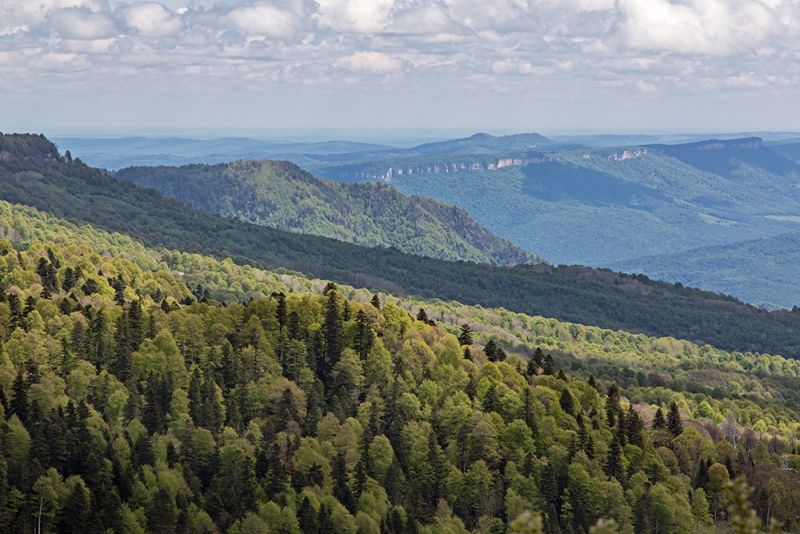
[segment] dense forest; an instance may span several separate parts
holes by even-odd
[[[505,312],[427,301],[406,301],[328,283],[311,291],[291,291],[296,282],[289,273],[276,278],[284,287],[267,298],[223,304],[200,284],[192,289],[167,269],[140,269],[130,254],[99,254],[86,245],[34,243],[24,252],[0,240],[0,273],[5,290],[0,295],[0,529],[5,532],[454,533],[501,533],[510,527],[527,532],[712,532],[716,521],[746,533],[745,523],[780,521],[787,532],[799,529],[800,485],[791,470],[800,467],[796,437],[800,414],[790,396],[800,390],[800,366],[793,360],[749,354],[729,354],[675,340],[650,338],[522,316],[506,317],[508,337],[497,336]],[[694,372],[721,385],[717,390],[691,391]],[[733,376],[740,390],[721,386]],[[529,343],[514,342],[527,330]],[[248,271],[233,272],[243,283]]]
[[[318,179],[291,163],[283,161],[240,161],[215,165],[190,165],[179,167],[130,167],[117,172],[115,177],[159,190],[164,196],[174,197],[205,211],[291,232],[318,235],[366,246],[393,246],[407,253],[453,261],[462,260],[502,265],[526,263],[540,263],[542,259],[491,233],[478,225],[467,212],[462,209],[418,196],[408,197],[386,184],[344,184]]]
[[[56,217],[127,235],[152,248],[201,254],[263,269],[282,267],[343,283],[432,298],[496,307],[588,325],[691,340],[727,350],[780,354],[791,357],[800,356],[800,314],[782,311],[769,313],[741,303],[729,297],[648,279],[581,267],[554,267],[546,265],[524,265],[501,267],[465,262],[449,262],[405,254],[393,249],[360,247],[320,237],[293,234],[208,214],[127,181],[122,182],[84,164],[62,158],[53,145],[40,135],[5,135],[0,140],[0,199],[35,207]]]

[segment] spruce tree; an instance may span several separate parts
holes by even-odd
[[[287,324],[287,311],[286,296],[282,291],[277,293],[273,293],[273,298],[275,298],[277,303],[275,313],[278,324],[281,331]]]
[[[629,443],[640,448],[644,446],[644,442],[642,434],[644,427],[643,423],[638,413],[634,409],[632,405],[629,408],[626,418],[626,422],[627,438]]]
[[[709,481],[708,466],[705,459],[701,459],[698,468],[695,478],[693,486],[695,488],[704,488]]]
[[[174,534],[177,521],[177,519],[174,501],[171,494],[166,488],[162,487],[153,496],[150,504],[147,509],[147,517],[149,530],[154,534]]]
[[[660,406],[656,411],[651,427],[652,430],[667,430],[667,423],[662,410]]]
[[[190,416],[195,424],[199,424],[200,422],[203,403],[202,392],[202,382],[201,371],[196,367],[191,376],[188,392],[189,410]]]
[[[544,364],[544,355],[540,347],[537,347],[535,350],[533,355],[531,359],[538,368],[542,368]]]
[[[619,411],[620,413],[620,392],[616,382],[613,382],[609,387],[605,403],[605,407],[607,419],[609,426],[615,426],[617,422]]]
[[[574,415],[574,399],[572,395],[566,386],[562,391],[559,402],[561,407],[564,412],[570,415]]]
[[[608,451],[604,471],[607,476],[617,479],[620,483],[624,483],[624,472],[622,458],[622,444],[620,441],[619,433],[615,433]]]
[[[325,322],[323,327],[325,335],[325,353],[324,366],[319,370],[324,382],[329,380],[331,371],[336,364],[340,360],[344,347],[342,324],[337,299],[338,293],[332,290],[327,293]]]
[[[465,323],[461,325],[461,329],[460,334],[458,338],[460,345],[465,346],[471,346],[473,342],[473,334],[470,325]]]
[[[675,437],[679,436],[683,431],[683,425],[680,414],[679,409],[675,401],[670,405],[670,409],[667,418],[667,427],[670,433]]]
[[[373,307],[377,310],[381,310],[381,305],[379,296],[375,293],[372,297],[370,302]]]
[[[489,340],[485,345],[483,350],[489,361],[493,362],[497,361],[496,353],[497,347],[493,340]]]
[[[333,493],[339,502],[352,513],[355,511],[356,502],[350,487],[345,458],[343,454],[338,454],[333,458],[331,475],[334,483]]]
[[[12,386],[12,398],[9,405],[10,415],[16,415],[24,425],[28,421],[29,409],[28,391],[29,383],[25,378],[21,369],[18,371]]]
[[[417,320],[426,323],[428,322],[428,317],[426,313],[424,308],[420,308],[420,309],[417,314],[416,319]]]
[[[549,354],[544,357],[544,363],[542,368],[543,370],[543,375],[551,376],[555,374],[555,364],[552,356]]]
[[[374,332],[366,314],[363,309],[359,309],[356,315],[356,327],[354,341],[354,348],[359,355],[362,361],[366,359],[374,343]]]

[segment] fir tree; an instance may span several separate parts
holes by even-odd
[[[286,296],[282,291],[277,293],[273,293],[273,297],[277,302],[275,314],[276,315],[276,319],[281,330],[287,325],[287,313]]]
[[[551,355],[547,354],[544,359],[544,363],[542,367],[543,371],[543,375],[551,376],[555,374],[555,364],[553,359]]]
[[[461,325],[461,329],[460,334],[458,338],[460,345],[465,346],[471,346],[473,342],[473,334],[470,325],[465,323]]]
[[[709,482],[708,465],[705,460],[706,459],[701,459],[699,463],[693,486],[695,488],[705,488],[706,484]]]
[[[562,391],[559,402],[561,407],[564,412],[570,415],[574,415],[574,399],[568,388],[565,387]]]
[[[537,368],[542,368],[544,364],[544,355],[540,347],[537,347],[535,350],[533,355],[531,359],[533,361]]]
[[[162,486],[152,497],[150,505],[147,509],[147,516],[149,531],[155,534],[173,534],[175,531],[177,520],[174,501],[169,491]]]
[[[627,441],[631,444],[641,448],[644,446],[644,442],[642,434],[644,427],[643,423],[638,413],[634,409],[632,405],[630,405],[626,418]]]
[[[622,444],[620,441],[619,433],[615,433],[608,451],[604,471],[607,476],[617,479],[620,483],[624,483],[624,473],[622,457]]]
[[[651,427],[652,430],[667,430],[667,422],[664,416],[662,409],[659,407],[656,411]]]
[[[334,291],[328,291],[325,307],[326,311],[324,327],[325,339],[325,353],[324,366],[319,370],[324,380],[330,379],[330,373],[333,368],[340,359],[344,346],[342,324],[337,301],[338,292]]]
[[[417,314],[416,319],[417,320],[426,323],[428,322],[428,317],[424,309],[425,308],[420,308],[420,309]]]
[[[497,350],[497,346],[493,340],[489,340],[485,345],[483,350],[489,361],[493,362],[497,361],[497,356],[496,354]]]
[[[354,348],[359,355],[362,361],[366,359],[374,343],[374,332],[365,312],[360,308],[356,315],[356,327],[354,339]]]
[[[605,407],[607,419],[609,426],[615,426],[617,422],[619,411],[620,413],[620,392],[616,382],[613,382],[609,387],[605,403]]]
[[[670,409],[667,418],[667,427],[670,433],[675,437],[679,436],[683,431],[683,425],[680,414],[679,409],[675,401],[670,405]]]
[[[29,384],[23,375],[22,370],[19,370],[12,385],[12,398],[9,404],[10,415],[16,415],[23,424],[27,422],[29,413],[29,407],[28,392]]]
[[[370,303],[376,310],[380,310],[381,308],[381,304],[379,296],[376,294],[374,294],[371,299]]]

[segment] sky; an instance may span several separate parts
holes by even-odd
[[[252,134],[260,132],[330,132],[331,138],[347,132],[403,132],[438,135],[483,131],[499,134],[527,131],[553,134],[771,131],[800,129],[800,0],[258,0],[134,2],[109,2],[105,0],[0,0],[0,131],[33,131],[57,134],[189,133]]]

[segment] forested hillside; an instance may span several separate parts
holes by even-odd
[[[205,211],[291,232],[319,235],[365,246],[392,246],[409,253],[453,261],[460,260],[505,265],[542,262],[542,259],[483,229],[462,209],[418,196],[407,197],[395,189],[383,184],[344,184],[317,179],[291,163],[275,161],[241,161],[227,164],[174,167],[133,167],[120,170],[116,175],[120,180],[129,180],[139,185],[157,189],[165,196],[174,197]]]
[[[797,229],[796,221],[768,216],[800,216],[800,198],[796,185],[800,179],[800,166],[774,151],[778,147],[765,147],[758,138],[677,145],[627,146],[596,148],[555,146],[543,153],[544,146],[493,153],[398,155],[377,160],[367,156],[349,161],[305,162],[301,166],[319,177],[342,181],[386,181],[406,194],[422,195],[464,208],[486,229],[556,263],[602,266],[627,259],[685,251],[689,249],[770,237]]]
[[[798,281],[797,265],[800,260],[800,230],[773,237],[713,247],[705,247],[681,253],[641,258],[614,263],[609,266],[620,271],[638,273],[645,272],[657,279],[682,283],[715,291],[725,291],[733,293],[750,302],[792,308],[800,303],[800,287]]]
[[[41,136],[0,136],[0,199],[28,205],[73,222],[94,224],[98,228],[127,234],[151,248],[197,253],[261,267],[283,267],[343,283],[491,307],[502,307],[517,312],[547,316],[577,323],[703,342],[723,349],[778,354],[791,357],[800,356],[800,314],[784,312],[767,313],[724,296],[647,279],[580,267],[554,267],[545,265],[500,267],[463,262],[449,262],[405,254],[392,249],[366,248],[314,236],[293,234],[208,214],[128,182],[123,182],[75,161],[62,160],[54,146]]]
[[[272,279],[278,292],[261,299],[221,305],[204,286],[189,288],[169,270],[174,254],[159,255],[129,244],[126,237],[70,226],[74,236],[120,252],[99,255],[86,245],[37,243],[17,251],[9,241],[0,241],[0,349],[0,528],[4,531],[114,532],[459,533],[505,532],[514,519],[530,511],[542,519],[543,532],[584,532],[604,517],[606,532],[712,532],[714,518],[742,530],[736,516],[752,504],[762,521],[781,520],[784,530],[796,531],[800,484],[785,470],[800,467],[796,440],[800,367],[794,360],[749,354],[731,354],[670,339],[656,339],[480,308],[398,298],[279,274]],[[227,285],[243,287],[270,274],[229,263]],[[755,490],[749,502],[726,481],[741,475]],[[35,211],[5,212],[4,225],[36,218]],[[214,269],[199,268],[196,273],[220,284]],[[50,226],[30,223],[25,240]]]

